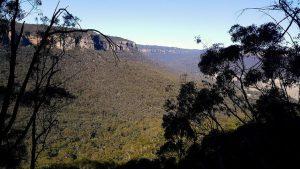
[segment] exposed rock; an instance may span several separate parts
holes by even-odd
[[[101,35],[93,32],[90,32],[86,33],[77,33],[71,34],[64,38],[56,37],[54,38],[60,39],[62,39],[57,41],[56,47],[59,48],[65,47],[65,49],[71,49],[76,48],[87,49],[102,50],[106,51],[110,50],[121,51],[135,51],[139,50],[135,42],[118,37],[109,37],[114,43],[114,45],[110,45],[104,36]],[[41,31],[43,30],[43,26],[38,25],[26,24],[24,30],[25,34],[22,38],[21,41],[21,45],[24,46],[37,45],[40,40],[40,38],[38,38],[37,32]],[[7,36],[0,39],[0,46],[4,46],[8,45],[10,40],[9,39],[10,35]],[[20,27],[20,25],[17,26]]]

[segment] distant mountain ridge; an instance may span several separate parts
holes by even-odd
[[[133,41],[125,39],[120,37],[110,36],[109,37],[116,45],[111,46],[105,37],[97,33],[93,32],[89,32],[87,33],[76,33],[72,34],[66,38],[62,41],[57,42],[56,46],[59,48],[62,48],[63,44],[67,44],[64,49],[72,49],[76,48],[83,49],[87,49],[99,51],[109,51],[113,49],[118,52],[122,52],[123,51],[136,53],[137,52],[141,53],[146,59],[150,60],[156,64],[165,67],[173,72],[180,73],[197,74],[199,71],[197,66],[200,60],[200,56],[203,52],[202,50],[192,49],[185,49],[173,47],[160,46],[150,45],[141,45],[137,44]],[[25,24],[24,29],[24,36],[22,37],[21,44],[22,46],[26,46],[37,45],[40,39],[38,37],[37,32],[43,31],[46,27],[46,26],[34,24]],[[9,36],[8,36],[0,41],[0,46],[9,45]],[[17,24],[17,30],[21,30],[21,24]]]
[[[107,51],[111,50],[122,51],[137,51],[137,46],[135,42],[119,37],[111,36],[107,36],[115,43],[114,45],[110,45],[106,38],[100,34],[94,32],[90,32],[86,33],[75,33],[69,34],[69,36],[62,41],[57,42],[56,47],[61,48],[63,43],[64,44],[68,44],[63,46],[67,49],[73,49],[75,48],[90,49]],[[42,31],[43,32],[46,28],[46,26],[34,24],[25,24],[24,27],[24,35],[22,36],[21,43],[22,46],[26,46],[35,45],[39,43],[40,39],[37,34]],[[10,38],[9,40],[9,35],[8,35],[2,39],[0,39],[0,46],[4,46],[9,44]],[[17,30],[21,31],[21,24],[17,24]]]
[[[154,53],[169,54],[167,53],[176,54],[190,54],[192,53],[197,54],[202,50],[194,49],[188,49],[173,47],[162,46],[154,45],[142,45],[138,44],[138,47],[141,52],[146,53]]]
[[[198,76],[199,74],[198,64],[200,60],[200,55],[203,54],[204,50],[192,49],[187,49],[172,47],[161,46],[149,45],[136,45],[138,46],[138,50],[142,53],[148,58],[154,62],[158,64],[162,64],[164,65],[172,71],[176,73],[181,73],[179,74],[185,73]]]

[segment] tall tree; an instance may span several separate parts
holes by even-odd
[[[109,43],[112,50],[114,44],[111,39],[100,32],[96,30],[88,29],[82,29],[78,23],[78,18],[73,15],[65,8],[60,8],[58,4],[51,17],[49,18],[39,13],[36,18],[41,21],[41,25],[37,25],[37,30],[34,32],[37,42],[31,55],[29,63],[25,70],[25,76],[17,77],[17,70],[24,65],[16,63],[20,57],[24,57],[22,54],[21,42],[28,36],[24,31],[26,27],[24,20],[27,16],[36,14],[38,9],[42,4],[42,0],[28,0],[24,1],[14,0],[0,0],[0,25],[1,27],[0,42],[9,62],[8,67],[9,71],[6,79],[7,83],[3,88],[3,93],[4,97],[1,101],[0,124],[0,167],[15,168],[26,154],[24,141],[30,132],[31,134],[31,154],[30,152],[31,161],[30,168],[34,169],[36,161],[40,153],[44,148],[45,141],[50,131],[57,121],[53,113],[57,108],[54,99],[65,97],[71,97],[71,95],[60,86],[55,77],[60,70],[60,63],[65,56],[65,51],[73,37],[77,33],[95,32],[104,36]],[[21,124],[19,119],[21,108],[24,103],[30,109],[26,119]]]
[[[226,150],[226,139],[233,139],[230,141],[235,141],[237,135],[244,138],[247,145],[256,147],[252,140],[247,140],[251,130],[255,130],[253,133],[265,132],[267,127],[270,133],[276,133],[276,129],[281,124],[290,128],[289,134],[285,140],[279,139],[277,146],[286,146],[293,136],[290,131],[294,131],[300,126],[294,125],[298,118],[300,111],[299,99],[290,93],[291,89],[295,89],[299,88],[300,80],[300,52],[298,43],[299,39],[292,37],[291,32],[293,25],[297,28],[292,30],[299,30],[299,1],[278,0],[275,4],[264,8],[254,8],[263,12],[273,20],[273,21],[259,26],[253,25],[247,26],[233,25],[229,32],[233,43],[233,45],[225,47],[219,44],[211,46],[201,57],[199,68],[206,78],[204,87],[198,88],[193,85],[193,97],[189,97],[188,103],[179,101],[186,98],[185,95],[190,95],[191,91],[185,89],[193,83],[188,83],[181,88],[180,94],[177,99],[177,103],[171,104],[167,101],[167,113],[164,117],[163,121],[163,125],[167,142],[162,148],[167,150],[168,145],[172,145],[177,144],[175,138],[182,138],[182,131],[191,131],[200,145],[201,157],[210,162],[214,159],[219,168],[226,168],[221,160],[227,158],[219,154],[226,153],[217,151]],[[217,113],[233,117],[240,122],[240,129],[232,135],[224,129],[223,125],[216,116]],[[273,10],[284,13],[284,18],[280,18],[278,22],[268,12]],[[263,145],[265,139],[270,139],[274,136],[270,134],[264,138],[257,136],[257,145]],[[203,132],[202,126],[207,125],[206,121],[210,121],[214,124],[209,126],[209,132]],[[194,144],[185,144],[180,147],[191,146],[190,151],[197,149]],[[223,143],[217,142],[219,137],[225,139]],[[253,152],[259,158],[261,154],[257,154],[255,147]],[[188,107],[187,111],[182,111],[182,107]],[[199,164],[200,168],[206,168],[201,164]],[[284,151],[295,152],[290,149]],[[228,157],[233,158],[229,152]],[[202,132],[197,132],[199,127]],[[204,138],[202,143],[199,138]],[[207,168],[214,168],[213,165]],[[294,146],[296,151],[298,146]],[[259,159],[262,161],[269,159]],[[254,129],[253,125],[258,127]],[[197,42],[201,42],[200,38]]]

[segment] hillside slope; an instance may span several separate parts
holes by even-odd
[[[175,78],[171,74],[158,70],[141,58],[139,53],[119,53],[120,61],[116,62],[110,52],[98,52],[86,50],[84,52],[80,51],[70,51],[71,58],[67,59],[63,65],[63,76],[68,77],[75,75],[67,84],[66,87],[77,96],[76,100],[65,108],[63,112],[59,114],[60,124],[60,131],[50,137],[54,140],[59,139],[44,153],[42,158],[39,162],[40,166],[50,163],[62,163],[71,162],[76,159],[88,159],[100,161],[105,161],[124,162],[134,158],[146,157],[151,158],[155,157],[156,151],[163,142],[163,135],[161,125],[164,101],[171,96],[175,96],[178,89],[178,85]]]

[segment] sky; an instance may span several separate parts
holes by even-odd
[[[200,49],[204,46],[195,43],[194,37],[199,35],[205,44],[210,45],[216,43],[222,43],[228,46],[231,42],[228,32],[231,26],[235,24],[247,25],[254,24],[260,24],[270,20],[266,15],[254,10],[247,11],[241,15],[241,10],[245,8],[256,7],[262,7],[270,5],[275,0],[61,0],[60,7],[64,7],[68,6],[68,9],[71,13],[80,18],[80,23],[83,28],[91,28],[96,29],[108,35],[117,36],[125,38],[134,41],[139,44],[168,46],[193,49]],[[44,0],[41,9],[46,16],[50,16],[59,0]],[[29,17],[28,22],[34,23],[34,19]]]

